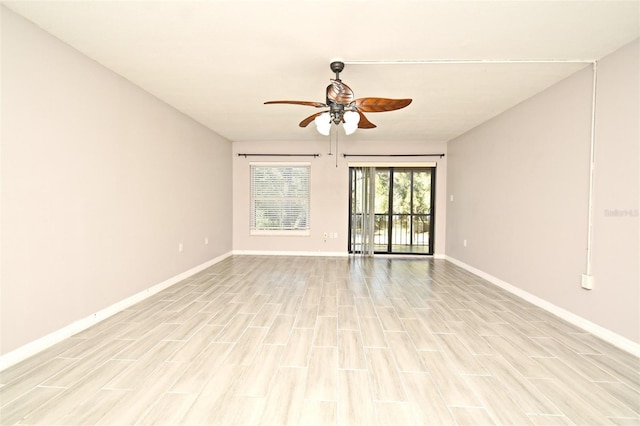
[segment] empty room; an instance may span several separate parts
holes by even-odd
[[[304,1],[282,0],[240,1],[50,1],[0,1],[0,425],[525,425],[640,425],[640,1]]]

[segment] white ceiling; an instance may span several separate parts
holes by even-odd
[[[219,1],[46,1],[4,2],[9,8],[213,130],[232,141],[290,140],[295,141],[322,139],[312,125],[300,129],[298,122],[317,111],[312,107],[289,105],[262,105],[267,100],[289,99],[324,102],[325,87],[334,76],[328,66],[334,57],[348,62],[340,78],[360,97],[414,98],[411,106],[398,111],[366,115],[379,128],[359,130],[348,138],[371,141],[448,141],[588,65],[584,63],[482,63],[442,64],[405,62],[443,60],[597,60],[639,36],[640,1],[412,1],[301,0]],[[402,64],[352,64],[359,61],[398,61]]]

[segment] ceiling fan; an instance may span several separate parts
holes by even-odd
[[[319,132],[324,135],[329,135],[331,123],[338,125],[344,123],[345,134],[352,134],[357,128],[366,129],[377,127],[365,117],[364,112],[383,112],[396,110],[406,107],[411,103],[413,99],[393,99],[374,97],[358,98],[356,100],[352,89],[341,81],[339,76],[344,68],[344,63],[340,61],[333,61],[329,66],[336,76],[326,88],[326,103],[307,101],[284,100],[268,101],[263,104],[291,104],[311,106],[318,108],[328,108],[328,110],[318,112],[306,118],[299,123],[299,127],[305,127],[314,120]]]

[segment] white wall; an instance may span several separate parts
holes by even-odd
[[[231,251],[231,147],[229,142],[9,11],[2,8],[2,62],[1,207],[1,354],[9,352],[165,280]],[[184,243],[184,252],[178,253],[178,243]]]
[[[349,141],[348,137],[342,135],[339,148],[338,167],[336,167],[336,155],[328,156],[328,142],[307,142],[295,145],[290,142],[233,142],[233,207],[233,242],[234,252],[284,252],[291,253],[346,254],[348,249],[348,231],[349,185],[348,166],[349,162],[375,161],[380,163],[389,162],[396,163],[437,162],[435,235],[434,254],[444,256],[446,220],[446,188],[447,158],[430,157],[379,157],[343,158],[341,154],[345,152],[352,154],[417,154],[446,153],[446,143],[402,142],[385,143]],[[262,236],[251,236],[249,230],[250,182],[249,163],[260,161],[307,161],[311,163],[311,235],[302,237]],[[306,157],[238,157],[237,153],[320,153],[321,157],[315,159]],[[337,232],[339,238],[323,240],[323,232],[333,233]]]
[[[639,173],[639,79],[638,59],[639,45],[638,40],[598,62],[598,83],[596,117],[596,161],[594,195],[593,273],[596,287],[590,291],[581,288],[581,276],[586,270],[592,80],[591,68],[587,68],[454,140],[449,143],[447,189],[454,198],[447,206],[447,255],[472,267],[634,342],[640,342],[638,217]],[[623,217],[607,217],[605,211],[619,209],[636,213]]]

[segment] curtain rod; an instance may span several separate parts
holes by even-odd
[[[246,158],[250,156],[264,156],[287,157],[311,157],[315,158],[320,157],[320,154],[314,153],[316,154],[284,154],[276,153],[272,154],[268,153],[238,153],[237,156],[240,157],[244,157]]]
[[[563,58],[556,59],[550,58],[546,59],[541,59],[438,59],[416,60],[355,60],[351,61],[347,60],[342,61],[347,65],[417,65],[440,64],[568,64],[577,63],[592,64],[597,61],[594,59],[561,59]]]
[[[438,154],[342,154],[344,158],[349,157],[438,157],[442,158],[446,155],[443,153]]]

